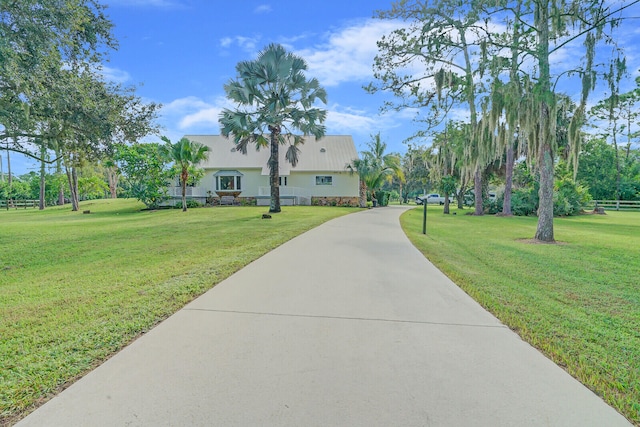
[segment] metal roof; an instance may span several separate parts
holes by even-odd
[[[346,170],[346,166],[359,157],[358,156],[352,136],[343,136],[332,135],[324,137],[317,141],[313,136],[305,137],[305,143],[300,146],[299,162],[294,169],[286,160],[285,155],[288,145],[281,145],[279,151],[279,166],[281,175],[289,175],[290,171],[322,171],[341,172]],[[206,169],[224,169],[257,168],[261,169],[263,174],[268,174],[267,162],[270,154],[268,146],[259,151],[253,146],[248,147],[247,154],[243,155],[240,151],[236,150],[232,139],[219,135],[185,135],[189,140],[206,145],[210,148],[208,160],[198,165]]]

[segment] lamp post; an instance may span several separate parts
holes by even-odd
[[[422,233],[426,235],[427,214],[427,205],[426,198],[423,202],[423,229]]]

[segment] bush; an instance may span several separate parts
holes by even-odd
[[[197,208],[203,206],[196,200],[190,199],[186,199],[186,204],[187,208]],[[182,209],[182,203],[183,202],[179,201],[175,203],[174,208],[178,209]]]
[[[170,184],[171,178],[167,160],[158,143],[146,143],[144,144],[135,144],[131,146],[119,146],[115,158],[123,175],[122,186],[125,197],[134,197],[151,209],[157,208],[159,204],[169,198],[167,188]]]
[[[575,183],[574,179],[568,178],[563,178],[556,181],[554,187],[554,215],[558,215],[567,216],[579,214],[583,209],[583,207],[592,199],[586,187]]]
[[[531,186],[527,188],[521,188],[512,192],[511,207],[513,215],[524,216],[532,215],[537,213],[538,203],[538,197],[537,190]]]
[[[488,214],[496,214],[502,212],[503,208],[504,195],[499,196],[492,200],[487,198],[483,201],[484,212]]]
[[[382,190],[375,192],[375,196],[377,201],[377,205],[380,206],[388,206],[389,200],[391,193],[392,192]]]
[[[566,216],[579,214],[583,209],[583,207],[592,199],[586,187],[577,184],[570,178],[562,178],[555,181],[553,201],[554,207],[554,216]],[[539,204],[539,199],[537,186],[531,187],[520,188],[513,191],[511,203],[512,213],[518,216],[536,215]],[[501,212],[502,206],[502,200],[488,204],[493,209],[499,207]]]
[[[17,178],[13,178],[11,189],[9,189],[8,181],[0,182],[0,199],[5,200],[10,198],[15,200],[16,199],[22,200],[27,199],[37,199],[39,196],[33,197],[32,193],[28,182],[22,180]]]

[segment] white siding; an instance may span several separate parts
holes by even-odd
[[[350,174],[346,169],[346,165],[351,163],[358,156],[351,136],[327,136],[318,141],[308,136],[306,143],[301,146],[300,161],[295,168],[290,166],[283,157],[287,146],[280,146],[281,176],[287,176],[287,186],[280,193],[284,195],[289,194],[313,197],[359,197],[358,174]],[[189,139],[205,144],[211,149],[208,160],[201,165],[205,170],[205,175],[198,186],[192,190],[194,195],[206,196],[208,191],[215,193],[215,173],[222,170],[237,171],[243,174],[240,197],[255,197],[265,193],[265,188],[269,187],[268,169],[266,165],[270,150],[265,148],[257,152],[254,147],[250,147],[246,155],[237,152],[232,141],[218,135],[186,135]],[[316,185],[316,176],[332,176],[332,185]]]
[[[241,192],[240,197],[253,197],[257,195],[261,186],[268,186],[268,176],[261,176],[261,171],[258,169],[233,169],[244,174],[241,178]],[[207,170],[194,193],[194,195],[196,190],[200,194],[205,195],[210,190],[215,196],[216,187],[216,179],[215,174],[219,170]]]
[[[296,187],[300,189],[304,189],[304,193],[310,196],[321,197],[358,197],[359,191],[358,180],[358,176],[350,174],[346,172],[294,172],[287,178],[287,187],[292,189]],[[269,177],[261,174],[261,171],[256,169],[236,169],[243,174],[241,185],[242,187],[240,197],[254,197],[260,195],[260,188],[269,187]],[[208,190],[215,194],[215,174],[217,170],[209,171],[206,172],[198,187],[193,189],[193,194],[198,195],[205,196]],[[316,185],[316,176],[332,176],[332,185]],[[283,194],[285,190],[280,190]]]
[[[308,189],[311,196],[320,197],[358,197],[359,193],[359,188],[358,175],[345,172],[332,172],[323,171],[319,172],[292,172],[289,181],[289,186],[293,186]],[[316,176],[332,176],[332,185],[316,185]]]

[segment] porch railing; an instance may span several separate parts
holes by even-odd
[[[280,196],[293,196],[310,198],[311,196],[308,190],[303,188],[297,187],[279,186]],[[259,196],[270,196],[270,187],[259,187]]]

